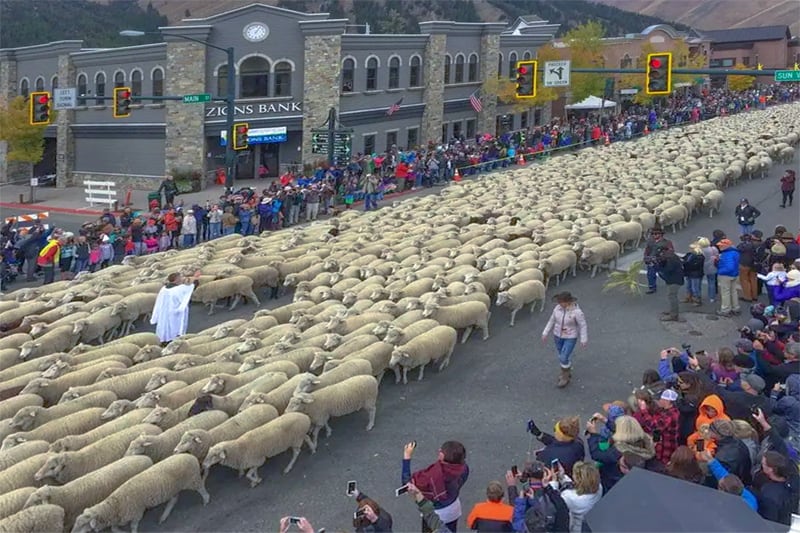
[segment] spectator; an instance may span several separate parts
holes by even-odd
[[[678,393],[671,389],[665,389],[654,404],[640,399],[638,404],[639,410],[633,414],[645,432],[651,436],[655,445],[655,458],[667,465],[674,451],[678,446],[679,432],[679,411],[674,405],[678,398]]]
[[[76,274],[88,270],[89,266],[90,247],[85,236],[83,235],[78,235],[74,253],[75,257],[75,260],[73,264],[73,270]]]
[[[759,210],[750,204],[747,198],[742,198],[737,206],[735,210],[735,215],[740,228],[740,234],[743,235],[751,233],[756,220],[761,214]]]
[[[739,375],[734,364],[734,353],[730,348],[725,347],[718,349],[717,356],[717,362],[712,364],[712,374],[716,383],[717,384],[724,387],[735,382],[739,379]]]
[[[707,289],[709,302],[715,303],[717,295],[717,265],[719,254],[717,247],[711,245],[709,240],[704,237],[700,237],[697,242],[701,249],[704,257],[704,261],[703,270],[708,287]]]
[[[218,205],[214,204],[210,209],[207,216],[209,233],[209,238],[214,239],[218,237],[222,234],[222,213],[220,210]]]
[[[449,533],[450,531],[436,513],[433,502],[425,498],[424,494],[410,481],[407,485],[409,494],[413,500],[417,505],[419,511],[422,516],[423,525],[423,529],[435,533]]]
[[[796,177],[795,171],[791,169],[787,169],[784,174],[780,179],[782,197],[781,208],[785,208],[787,203],[791,208],[793,201],[793,197],[795,189]]]
[[[756,302],[758,295],[757,288],[756,247],[749,234],[739,236],[741,241],[737,248],[739,255],[739,280],[742,290],[742,295],[741,299],[746,302]]]
[[[686,441],[690,448],[700,449],[701,448],[706,449],[702,446],[698,446],[698,441],[705,440],[700,432],[704,426],[708,426],[713,422],[717,420],[730,420],[730,418],[725,412],[724,404],[719,396],[715,394],[711,394],[706,397],[701,402],[695,422],[696,431],[687,437]],[[709,445],[706,441],[703,445]]]
[[[731,474],[720,461],[716,459],[708,452],[702,452],[701,457],[703,461],[707,463],[709,471],[717,482],[718,490],[739,496],[755,511],[758,511],[758,504],[756,496],[745,487],[741,479],[734,474]]]
[[[603,488],[600,482],[600,474],[598,468],[590,462],[579,461],[573,467],[573,476],[563,476],[558,482],[566,481],[561,490],[561,496],[569,510],[570,521],[569,532],[574,533],[580,533],[583,529],[584,517],[590,511],[603,495]]]
[[[759,438],[758,434],[753,426],[745,420],[735,419],[732,422],[734,426],[734,437],[741,441],[747,447],[750,457],[751,465],[755,466],[757,463],[759,448]]]
[[[721,316],[728,317],[732,314],[740,314],[740,308],[736,291],[736,284],[739,274],[739,252],[733,246],[731,241],[727,239],[723,239],[718,242],[717,246],[720,251],[718,266],[718,275],[717,277],[719,286],[721,307],[717,314]]]
[[[488,484],[486,491],[487,500],[475,505],[469,514],[467,520],[467,528],[481,532],[509,532],[513,531],[512,524],[512,520],[514,512],[514,507],[510,505],[503,503],[504,491],[503,487],[498,481],[493,481]]]
[[[546,344],[549,333],[553,331],[554,339],[561,370],[556,387],[563,388],[570,382],[572,365],[571,356],[576,344],[580,339],[581,347],[586,347],[588,340],[588,332],[585,317],[577,303],[577,299],[570,292],[563,292],[552,297],[557,303],[542,333],[542,342]]]
[[[699,484],[703,483],[704,475],[695,457],[695,454],[688,446],[682,445],[676,448],[669,460],[666,467],[666,473],[671,476],[692,483]]]
[[[392,533],[392,518],[389,513],[366,495],[357,490],[355,494],[357,505],[357,509],[353,521],[353,525],[357,533]]]
[[[159,196],[163,192],[165,199],[165,206],[173,206],[175,197],[178,193],[177,185],[175,184],[173,176],[168,174],[162,182],[158,190]]]
[[[181,230],[182,240],[182,248],[190,248],[195,244],[195,240],[197,233],[197,224],[193,209],[189,209],[185,215],[188,215],[183,218]]]
[[[416,442],[408,443],[404,448],[401,481],[404,485],[411,481],[420,489],[425,497],[433,502],[436,513],[451,532],[456,533],[458,519],[462,513],[459,493],[461,488],[467,480],[469,475],[469,469],[466,463],[466,450],[460,442],[454,441],[446,441],[440,448],[436,462],[421,470],[411,473],[411,458],[416,447]],[[428,531],[424,522],[423,530]]]
[[[750,455],[746,445],[734,437],[734,424],[729,420],[716,420],[709,425],[709,435],[715,444],[713,454],[716,459],[725,467],[727,471],[737,476],[748,486],[752,480],[751,473],[751,466]]]
[[[557,474],[547,468],[540,461],[535,461],[526,467],[520,478],[523,483],[527,482],[527,486],[521,495],[514,497],[514,508],[513,521],[514,531],[521,532],[568,532],[570,525],[570,514],[569,509],[558,491]],[[507,482],[513,482],[514,478],[507,477]],[[512,487],[509,483],[509,492],[512,494]],[[516,488],[514,484],[513,493],[516,494]]]
[[[29,230],[24,229],[20,230],[20,239],[15,246],[20,251],[24,261],[26,277],[26,282],[31,282],[35,281],[35,276],[37,265],[37,261],[41,248],[41,238],[43,234],[43,228],[37,224]]]
[[[75,256],[75,250],[76,246],[74,241],[74,237],[72,233],[65,233],[63,236],[64,242],[61,248],[59,263],[60,279],[63,280],[67,280],[71,278],[72,268]]]
[[[770,305],[776,305],[775,293],[779,287],[789,279],[783,263],[777,262],[772,265],[771,271],[767,274],[757,274],[757,279],[758,279],[764,282],[767,288],[767,292]]]
[[[237,223],[238,219],[234,216],[232,207],[225,207],[224,212],[221,218],[222,228],[222,235],[229,235],[233,234]]]
[[[660,225],[655,225],[650,231],[645,247],[644,254],[644,262],[647,268],[648,289],[647,294],[651,294],[656,292],[657,286],[658,258],[663,255],[664,250],[674,250],[672,242],[664,238],[664,232]]]
[[[301,533],[316,533],[313,527],[308,520],[304,517],[299,517],[298,521],[296,525]],[[292,517],[287,516],[280,519],[280,533],[287,533],[292,525]]]
[[[621,416],[615,422],[616,430],[612,437],[611,446],[604,450],[600,446],[601,440],[597,426],[597,422],[594,418],[587,423],[586,430],[590,434],[588,438],[589,450],[592,459],[599,463],[601,480],[603,488],[606,493],[624,476],[624,469],[629,469],[633,467],[630,461],[626,462],[622,461],[624,453],[640,459],[645,468],[656,471],[663,471],[663,466],[655,458],[655,448],[651,437],[646,434],[636,419],[630,416]]]
[[[756,374],[745,374],[740,380],[740,385],[741,391],[731,391],[721,388],[717,391],[719,395],[724,401],[726,409],[726,413],[734,419],[748,419],[755,408],[760,408],[769,416],[772,412],[773,407],[771,399],[762,394],[766,386],[765,380]]]
[[[537,459],[547,464],[551,464],[553,460],[557,460],[563,467],[567,475],[571,476],[573,464],[584,459],[585,453],[583,441],[579,438],[580,426],[580,419],[575,416],[562,418],[555,424],[554,435],[542,432],[536,425],[532,419],[528,421],[527,430],[546,446],[537,452]]]
[[[797,488],[793,489],[789,481],[790,477],[790,469],[794,469],[796,478],[796,466],[792,465],[786,457],[774,451],[767,451],[761,461],[761,470],[766,477],[766,481],[756,488],[756,496],[758,504],[758,512],[763,518],[789,526],[792,521],[792,513],[798,507]]]
[[[702,249],[697,242],[690,244],[690,251],[682,257],[683,268],[683,272],[686,279],[687,289],[687,296],[684,303],[692,303],[696,306],[700,306],[703,303],[701,298],[702,294],[701,288],[704,275],[704,269],[705,259]]]
[[[684,284],[683,265],[680,258],[670,249],[663,249],[661,255],[656,258],[657,263],[658,275],[664,280],[667,286],[668,296],[669,310],[662,313],[660,319],[663,321],[681,322],[686,321],[679,316],[679,293],[680,289]]]
[[[39,253],[35,263],[44,271],[44,279],[43,284],[46,285],[54,282],[55,274],[55,265],[60,263],[60,256],[63,239],[59,237],[51,237]]]

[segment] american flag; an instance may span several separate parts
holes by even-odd
[[[477,90],[470,95],[469,100],[470,103],[475,112],[480,113],[483,107],[480,99],[477,95]]]
[[[396,102],[390,106],[386,112],[386,115],[389,116],[393,115],[396,111],[400,110],[403,99],[403,97]]]

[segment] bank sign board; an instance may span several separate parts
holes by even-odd
[[[269,115],[289,113],[302,113],[302,102],[264,102],[260,103],[237,103],[235,106],[235,117],[248,117],[252,115]],[[227,116],[227,107],[223,105],[206,106],[205,115],[206,118],[215,118]]]
[[[248,144],[257,144],[280,143],[287,141],[287,127],[269,127],[267,128],[250,128],[248,131]],[[224,130],[220,132],[220,146],[227,146],[227,132]]]

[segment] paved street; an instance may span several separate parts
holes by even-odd
[[[365,433],[366,414],[360,413],[332,421],[333,435],[328,441],[322,438],[318,453],[312,457],[305,449],[292,472],[284,476],[281,472],[289,460],[287,453],[267,462],[260,472],[265,481],[253,490],[231,470],[216,467],[207,481],[213,503],[204,509],[197,494],[184,493],[168,522],[159,527],[155,510],[148,513],[141,529],[151,531],[277,531],[279,517],[287,515],[307,516],[315,527],[337,532],[350,529],[354,504],[343,494],[347,480],[358,479],[359,487],[393,514],[395,531],[418,531],[420,517],[407,497],[394,498],[394,489],[399,485],[402,444],[413,439],[419,443],[414,468],[428,465],[444,440],[457,439],[466,445],[472,475],[461,493],[465,516],[474,503],[484,498],[486,482],[501,478],[508,466],[524,463],[530,442],[523,423],[532,416],[544,427],[550,427],[557,417],[578,413],[585,420],[605,401],[627,397],[645,369],[656,365],[659,348],[688,342],[698,349],[730,344],[737,324],[731,319],[716,320],[710,304],[686,314],[686,324],[661,324],[657,316],[666,306],[664,290],[653,296],[632,297],[615,292],[602,293],[603,273],[592,281],[585,273],[562,286],[577,295],[589,321],[589,347],[578,351],[573,381],[565,391],[554,388],[557,366],[551,345],[541,346],[539,336],[551,308],[532,317],[521,311],[515,328],[508,328],[508,311],[493,310],[490,339],[484,343],[476,336],[457,349],[450,366],[441,375],[431,370],[422,382],[412,381],[407,387],[395,385],[387,377],[382,386],[375,429]],[[727,192],[722,216],[696,216],[687,229],[670,237],[680,252],[698,235],[709,235],[713,229],[721,228],[738,238],[732,211],[739,198],[745,196],[764,213],[756,226],[769,235],[775,225],[783,223],[793,232],[800,228],[800,208],[779,209],[778,178],[786,167],[778,165],[766,180],[746,181]],[[200,307],[193,308],[189,329],[194,332],[230,318],[250,316],[253,306],[245,306],[232,313],[223,311],[209,318]],[[50,222],[69,228],[81,223],[81,216],[55,215]],[[270,307],[290,300],[288,295],[278,302],[264,300]]]

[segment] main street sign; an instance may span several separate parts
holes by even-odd
[[[543,85],[546,87],[561,87],[570,85],[570,74],[571,62],[568,60],[562,60],[560,61],[549,61],[544,63],[543,78]]]
[[[202,94],[197,94],[183,95],[182,103],[205,103],[211,101],[211,94],[204,93]]]
[[[800,82],[800,70],[780,70],[774,72],[774,81],[779,82]]]

